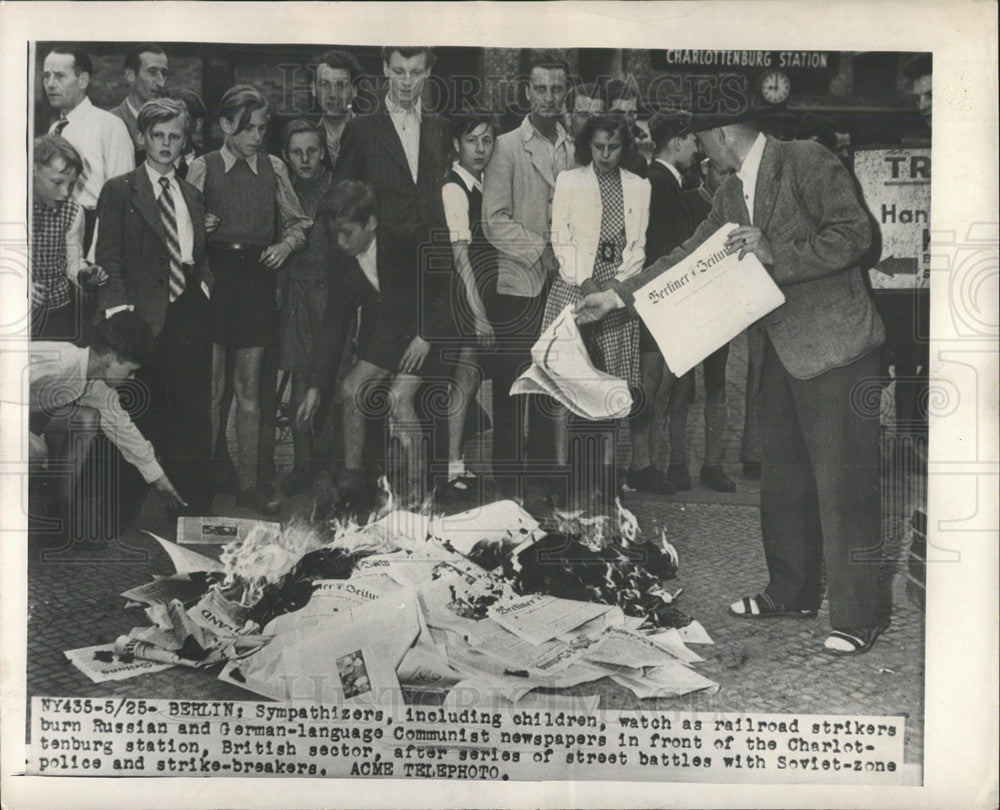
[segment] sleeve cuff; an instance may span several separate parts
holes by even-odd
[[[631,290],[623,282],[616,279],[611,279],[607,285],[606,289],[613,291],[616,295],[618,299],[618,308],[628,307],[629,309],[633,309],[634,303],[634,296]]]
[[[154,459],[147,464],[143,464],[142,467],[138,467],[140,473],[143,477],[146,483],[150,484],[157,480],[165,474],[160,464]]]
[[[125,304],[109,308],[105,310],[105,319],[109,318],[118,312],[125,311],[134,311],[134,306],[129,304]]]

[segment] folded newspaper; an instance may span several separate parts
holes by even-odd
[[[737,225],[730,223],[724,225],[691,254],[637,290],[634,297],[635,309],[653,336],[672,373],[681,376],[734,338],[751,324],[784,303],[785,297],[755,255],[749,252],[742,259],[724,246],[727,236]]]
[[[591,420],[624,418],[630,411],[634,402],[625,381],[597,369],[591,361],[575,320],[572,306],[567,306],[538,339],[531,352],[532,364],[512,385],[509,394],[548,394],[578,416]]]

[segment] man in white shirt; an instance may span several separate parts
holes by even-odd
[[[132,47],[126,52],[123,69],[123,76],[129,88],[127,96],[118,107],[113,108],[110,112],[118,116],[126,125],[135,147],[135,165],[140,165],[144,159],[144,149],[140,143],[137,119],[141,107],[148,101],[163,95],[169,69],[167,56],[160,46],[152,43],[144,43]]]
[[[384,232],[391,231],[422,243],[429,241],[435,231],[447,228],[440,193],[442,181],[449,165],[446,124],[441,117],[422,109],[421,93],[434,65],[434,52],[432,48],[387,46],[382,51],[384,72],[388,80],[386,92],[377,109],[369,114],[359,115],[346,122],[340,142],[340,153],[334,169],[334,183],[350,178],[373,184],[379,203],[378,219]]]
[[[86,95],[93,69],[90,57],[80,49],[70,46],[56,46],[46,57],[43,64],[43,85],[48,101],[60,113],[59,118],[50,128],[50,134],[62,135],[78,150],[83,162],[83,171],[76,185],[75,198],[84,210],[85,224],[84,247],[89,250],[96,220],[96,205],[102,186],[109,179],[134,169],[134,147],[127,128],[119,117],[94,106]]]
[[[67,342],[32,342],[29,370],[29,400],[31,431],[35,438],[32,444],[32,460],[37,466],[48,464],[51,472],[59,461],[69,462],[72,476],[62,479],[64,490],[57,499],[65,507],[69,502],[73,486],[81,471],[97,426],[119,450],[126,461],[136,467],[147,484],[152,484],[171,504],[186,505],[157,461],[153,447],[142,435],[121,405],[114,386],[126,383],[140,367],[151,350],[153,341],[149,328],[133,312],[121,312],[95,327],[89,348],[81,348]],[[48,445],[47,460],[43,449]],[[44,433],[45,442],[37,440]]]
[[[578,322],[593,322],[617,307],[633,306],[635,292],[688,255],[726,225],[726,248],[741,258],[752,251],[784,294],[785,302],[748,329],[751,356],[762,357],[754,384],[761,395],[761,531],[770,580],[763,591],[730,604],[730,613],[744,619],[816,617],[822,600],[824,572],[832,631],[823,646],[830,654],[853,655],[867,652],[890,623],[892,594],[881,576],[882,542],[880,492],[879,418],[856,406],[856,391],[878,376],[885,330],[871,300],[860,263],[872,242],[872,227],[847,170],[831,151],[812,141],[780,142],[762,134],[752,109],[736,114],[703,115],[696,118],[698,143],[716,167],[735,171],[716,191],[709,214],[687,241],[638,275],[585,298],[577,308]]]

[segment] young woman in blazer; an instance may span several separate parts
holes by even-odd
[[[548,327],[567,306],[576,304],[586,295],[603,287],[612,279],[622,281],[643,270],[650,199],[650,183],[621,167],[622,158],[633,145],[627,118],[614,114],[591,117],[576,142],[576,158],[579,168],[563,171],[557,178],[552,207],[552,247],[558,262],[558,273],[548,297],[542,330]],[[639,323],[633,315],[621,311],[584,330],[584,338],[595,367],[623,380],[634,391],[641,386],[639,363]],[[569,464],[567,412],[562,408],[557,415],[556,454],[559,464]],[[611,469],[604,471],[602,481],[613,482],[614,466],[610,448],[604,449],[602,463]]]

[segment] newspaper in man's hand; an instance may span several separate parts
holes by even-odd
[[[510,394],[548,394],[578,416],[591,420],[623,418],[630,412],[633,402],[626,382],[595,368],[588,355],[573,314],[573,307],[568,305],[543,333],[532,349],[532,366],[511,385]]]
[[[727,235],[738,226],[731,223],[724,225],[690,255],[653,279],[634,293],[634,307],[654,338],[672,374],[681,376],[731,340],[750,325],[785,302],[784,296],[755,255],[750,252],[740,259],[737,252],[730,252],[725,246]]]

